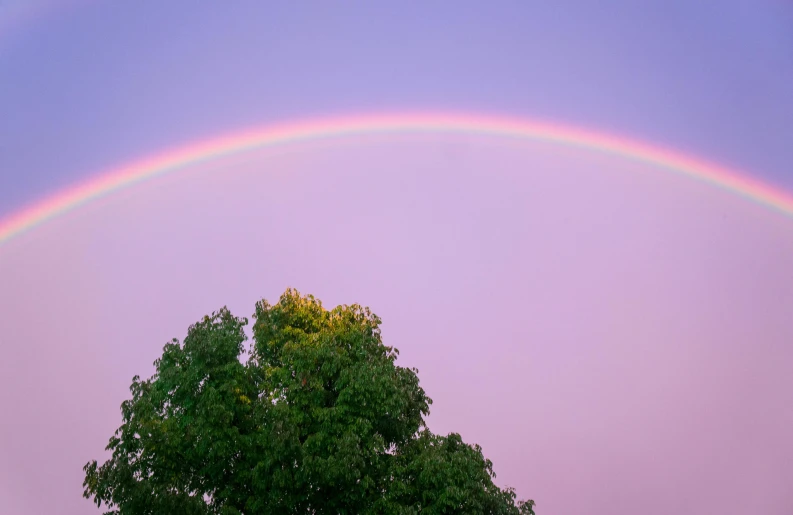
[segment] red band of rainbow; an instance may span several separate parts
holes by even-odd
[[[676,152],[626,138],[553,123],[475,114],[438,114],[418,113],[358,115],[285,123],[241,132],[191,144],[125,165],[55,194],[0,220],[0,246],[19,235],[91,201],[121,189],[190,165],[253,149],[319,139],[381,133],[464,133],[536,140],[594,150],[649,164],[720,188],[793,218],[793,195],[736,171]]]

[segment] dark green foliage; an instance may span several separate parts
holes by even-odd
[[[442,437],[431,434],[423,423],[431,402],[419,384],[416,370],[395,365],[398,350],[382,345],[378,318],[367,309],[354,305],[325,310],[317,299],[289,289],[274,306],[262,301],[255,306],[254,341],[245,364],[239,360],[244,349],[246,319],[235,317],[225,308],[190,327],[183,344],[175,340],[166,345],[150,380],[133,379],[132,398],[122,404],[123,423],[107,446],[113,456],[100,467],[95,460],[85,466],[84,496],[118,514],[226,515],[281,514],[533,514],[533,501],[516,502],[513,490],[501,490],[493,482],[492,464],[484,458],[479,447],[465,444],[457,434]]]

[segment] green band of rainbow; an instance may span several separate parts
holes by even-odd
[[[793,196],[744,174],[672,151],[629,139],[568,126],[529,120],[470,114],[435,114],[419,113],[360,115],[286,123],[237,133],[188,145],[126,165],[64,190],[17,212],[0,221],[0,245],[29,230],[91,201],[140,182],[191,165],[228,155],[258,148],[319,139],[383,133],[463,133],[536,140],[594,150],[649,164],[723,189],[793,218]]]

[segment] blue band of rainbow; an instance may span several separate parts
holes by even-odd
[[[188,145],[125,165],[55,194],[0,220],[0,246],[17,236],[91,201],[116,191],[187,166],[254,149],[320,139],[383,133],[465,133],[535,140],[588,149],[646,163],[720,188],[793,218],[793,195],[752,178],[748,175],[673,151],[626,138],[568,126],[531,120],[474,114],[425,113],[407,114],[389,114],[357,115],[285,123],[236,133]]]

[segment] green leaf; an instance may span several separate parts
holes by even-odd
[[[106,446],[113,454],[102,466],[93,461],[85,465],[84,496],[112,510],[106,513],[141,514],[363,514],[533,514],[534,501],[516,502],[514,490],[496,487],[491,462],[483,457],[481,448],[464,443],[459,435],[432,435],[423,422],[432,402],[420,385],[416,370],[396,366],[397,349],[382,344],[379,318],[364,307],[353,305],[326,310],[318,299],[289,288],[274,305],[262,300],[255,307],[252,344],[246,349],[245,318],[234,317],[225,307],[189,327],[183,342],[173,340],[164,346],[162,356],[155,361],[156,373],[149,379],[132,378],[131,398],[121,404],[122,424]],[[241,362],[242,352],[248,352],[247,362]]]

